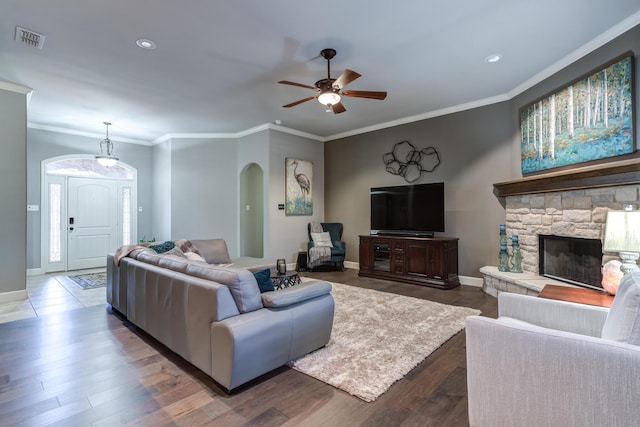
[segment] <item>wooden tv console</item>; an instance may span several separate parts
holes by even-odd
[[[460,285],[458,274],[458,238],[437,237],[433,238],[368,235],[360,235],[359,260],[360,265],[359,276],[378,278],[446,289],[450,289]]]

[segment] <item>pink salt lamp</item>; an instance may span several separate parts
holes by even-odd
[[[602,285],[605,290],[612,295],[615,295],[617,291],[619,283],[623,276],[623,272],[620,270],[621,262],[617,260],[611,260],[605,264],[602,268],[602,273],[603,277],[602,281]]]

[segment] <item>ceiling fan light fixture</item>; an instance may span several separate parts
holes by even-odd
[[[326,91],[322,93],[317,98],[320,103],[327,106],[330,105],[334,105],[340,102],[341,98],[339,94],[332,91]]]
[[[103,122],[106,126],[106,137],[100,143],[100,154],[96,154],[95,157],[99,164],[106,167],[110,167],[115,165],[118,162],[119,158],[113,154],[113,143],[110,141],[108,133],[108,126],[112,124],[109,122]]]

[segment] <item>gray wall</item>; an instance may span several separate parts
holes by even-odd
[[[152,191],[152,221],[151,234],[146,236],[148,240],[154,237],[159,241],[171,240],[171,199],[172,187],[171,178],[172,174],[171,163],[171,140],[169,140],[153,146]]]
[[[519,108],[589,72],[628,50],[640,51],[640,25],[507,102],[404,125],[356,136],[328,142],[325,150],[326,172],[326,220],[345,222],[345,240],[347,244],[347,261],[358,261],[358,234],[369,234],[369,188],[374,186],[403,185],[404,181],[385,172],[381,161],[383,153],[390,151],[394,143],[406,139],[418,147],[435,146],[441,154],[442,164],[432,173],[428,173],[421,182],[445,181],[446,197],[446,232],[441,235],[460,237],[460,275],[480,277],[478,270],[483,265],[496,265],[498,243],[497,234],[498,224],[505,221],[505,213],[500,200],[493,195],[493,183],[522,178],[520,169]],[[640,98],[640,68],[636,62],[636,103]],[[638,107],[636,109],[636,130],[638,125]]]
[[[296,261],[298,251],[302,249],[306,250],[306,244],[308,240],[307,225],[310,221],[325,221],[325,165],[323,144],[318,141],[276,131],[269,130],[269,160],[270,164],[269,177],[269,199],[267,203],[267,211],[269,216],[268,245],[269,249],[268,254],[272,259],[285,258],[289,264]],[[313,216],[286,216],[284,210],[278,210],[278,204],[285,204],[285,158],[293,158],[313,162],[313,177],[312,181],[313,201]]]
[[[171,145],[171,239],[184,239],[225,238],[231,255],[236,257],[239,249],[237,236],[238,222],[238,200],[237,140],[233,138],[226,139],[173,139]]]
[[[344,237],[347,247],[347,261],[358,261],[358,235],[370,233],[370,187],[408,184],[403,178],[386,172],[382,159],[384,154],[392,150],[395,143],[406,140],[419,149],[434,146],[441,157],[441,163],[432,173],[424,173],[422,179],[415,183],[445,182],[445,232],[435,235],[459,238],[459,257],[460,275],[479,277],[479,267],[497,262],[498,224],[504,221],[504,210],[492,193],[492,183],[509,179],[509,103],[501,103],[328,142],[325,146],[326,178],[326,220],[344,222]]]
[[[27,132],[27,204],[41,205],[41,162],[46,159],[58,156],[76,154],[94,154],[99,151],[100,138],[94,138],[29,128]],[[143,212],[138,212],[138,237],[151,235],[151,218],[152,214],[151,195],[152,181],[151,177],[152,167],[152,147],[138,144],[122,143],[114,140],[114,153],[119,156],[120,160],[137,169],[138,184],[137,193],[138,202],[137,206],[143,207]],[[41,211],[28,213],[27,220],[28,229],[27,236],[27,269],[40,269],[41,240]]]
[[[273,130],[267,130],[238,138],[171,139],[170,154],[160,156],[164,158],[170,157],[171,183],[171,194],[163,198],[168,205],[157,209],[170,209],[171,239],[188,238],[225,238],[231,257],[240,256],[240,175],[246,166],[252,163],[259,165],[264,173],[264,238],[265,244],[264,258],[285,258],[291,263],[295,261],[298,251],[307,245],[306,225],[310,220],[324,220],[324,150],[321,142]],[[278,210],[277,205],[284,202],[285,184],[285,160],[289,157],[312,161],[314,165],[313,191],[314,195],[314,216],[285,216],[284,211]]]
[[[27,173],[26,168],[26,94],[0,89],[0,142],[2,149],[0,160],[0,228],[0,293],[22,291],[26,291],[26,262],[25,258],[26,248],[26,204],[27,199],[26,190]]]

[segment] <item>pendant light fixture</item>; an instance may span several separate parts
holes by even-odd
[[[96,160],[103,166],[108,167],[115,165],[119,159],[117,156],[113,155],[113,143],[110,141],[108,133],[108,128],[111,123],[109,122],[103,122],[106,126],[106,135],[105,139],[100,142],[100,154],[95,155]]]

